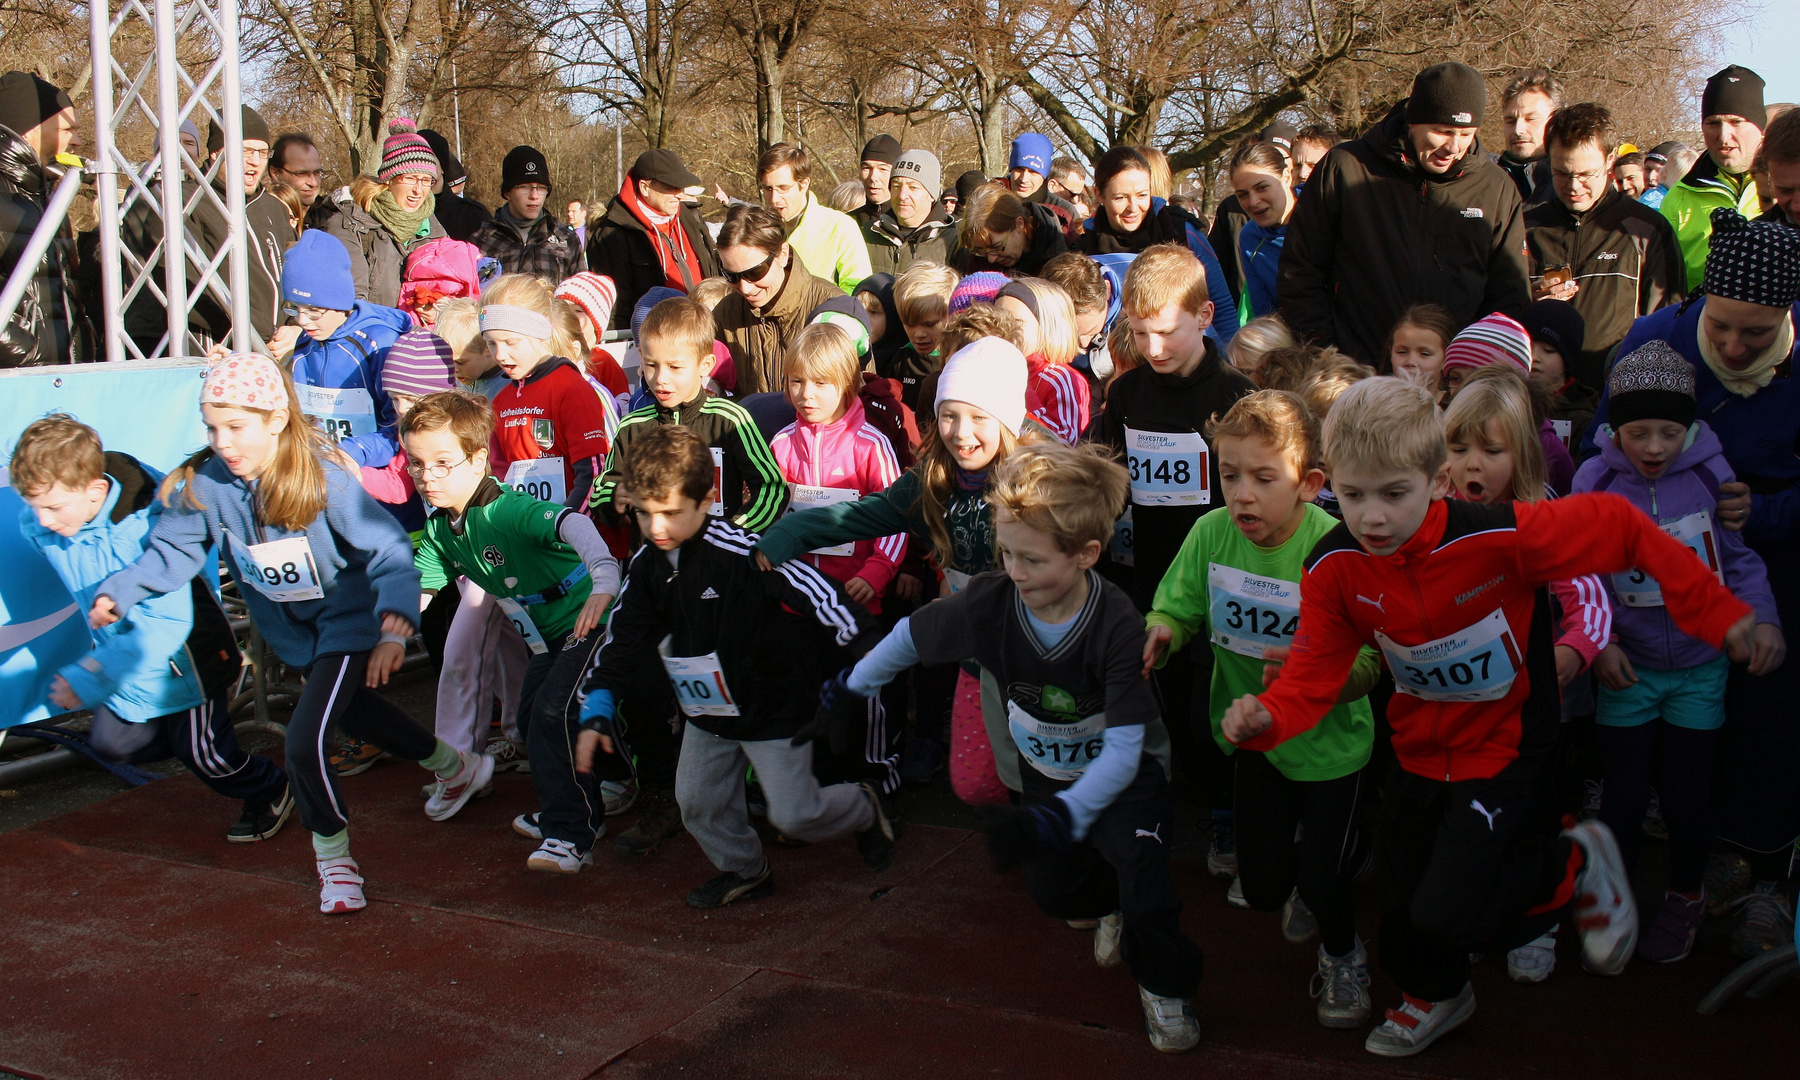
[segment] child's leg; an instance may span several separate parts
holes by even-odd
[[[1670,891],[1691,894],[1700,890],[1713,839],[1712,800],[1713,769],[1720,733],[1717,729],[1696,730],[1663,724],[1663,762],[1658,789],[1664,818],[1669,828],[1671,847]]]
[[[746,877],[759,876],[767,865],[759,837],[750,823],[745,803],[745,773],[748,760],[741,743],[720,737],[689,723],[682,737],[675,789],[683,823],[718,870]]]
[[[492,699],[486,692],[486,661],[491,650],[491,639],[497,632],[493,618],[498,612],[497,606],[485,592],[465,578],[458,578],[456,584],[462,593],[461,603],[448,629],[443,648],[443,661],[436,695],[435,730],[437,737],[463,752],[478,750],[483,745]]]
[[[1380,965],[1408,993],[1429,1001],[1444,1001],[1456,995],[1467,981],[1467,952],[1463,951],[1459,970],[1456,951],[1423,934],[1412,918],[1413,903],[1430,864],[1449,793],[1449,785],[1410,774],[1396,764],[1391,767],[1383,793],[1377,850],[1381,868],[1382,920],[1378,937]]]
[[[281,766],[259,755],[250,755],[238,745],[229,711],[230,693],[227,689],[199,707],[159,718],[170,738],[176,757],[215,792],[227,798],[241,800],[253,807],[265,806],[280,797],[287,781]]]
[[[551,661],[529,707],[527,751],[532,765],[531,778],[541,806],[538,821],[544,838],[567,841],[581,851],[589,850],[600,833],[605,808],[597,790],[598,774],[576,772],[574,747],[580,723],[578,694],[580,682],[604,635],[596,631],[585,637],[546,640]],[[605,770],[604,762],[596,761],[596,770]]]
[[[526,741],[520,726],[519,708],[525,675],[531,656],[529,648],[521,634],[495,605],[489,616],[491,630],[487,637],[487,648],[482,659],[478,696],[483,702],[497,699],[500,703],[500,720],[503,737],[522,747]]]
[[[1171,878],[1168,840],[1173,811],[1167,780],[1146,760],[1138,778],[1094,822],[1087,841],[1116,872],[1119,910],[1124,914],[1121,939],[1124,959],[1138,985],[1158,996],[1186,998],[1196,994],[1203,967],[1202,950],[1180,930],[1181,898]]]
[[[998,776],[995,763],[996,752],[1011,752],[1010,740],[997,750],[990,742],[982,711],[980,680],[965,670],[959,672],[951,726],[950,775],[953,789],[960,800],[971,805],[995,805],[1010,802],[1007,789]]]
[[[163,717],[141,722],[125,721],[102,704],[94,707],[91,727],[88,736],[89,746],[103,759],[116,763],[134,764],[165,759],[174,753]]]
[[[418,761],[433,755],[438,741],[411,717],[364,685],[368,652],[327,654],[318,658],[308,671],[304,687],[289,720],[286,744],[287,770],[304,827],[319,836],[334,836],[346,829],[349,813],[330,762],[329,733],[336,729],[375,744],[397,757]]]
[[[809,842],[824,842],[867,830],[875,824],[874,810],[862,786],[845,783],[820,788],[812,768],[813,744],[792,747],[788,738],[748,741],[738,744],[753,766],[767,802],[769,823],[786,837]]]
[[[1631,726],[1599,725],[1604,784],[1600,820],[1610,828],[1618,844],[1628,873],[1635,873],[1638,866],[1642,842],[1641,826],[1650,797],[1652,762],[1659,722],[1641,722]]]
[[[1013,750],[1010,732],[1006,697],[996,677],[990,672],[978,667],[980,719],[985,727],[990,746],[995,748],[994,758],[995,776],[1009,792],[1018,793],[1023,791],[1018,756]]]
[[[1298,854],[1297,886],[1300,898],[1317,919],[1325,951],[1333,957],[1345,957],[1356,947],[1355,900],[1348,866],[1358,808],[1362,794],[1363,776],[1360,772],[1327,781],[1298,782],[1303,806]],[[1237,832],[1242,866],[1244,827],[1240,816]]]
[[[1240,750],[1232,755],[1236,770],[1234,815],[1239,868],[1244,898],[1253,909],[1266,912],[1277,910],[1286,902],[1298,880],[1298,851],[1294,837],[1304,803],[1299,783],[1282,775],[1261,753]]]

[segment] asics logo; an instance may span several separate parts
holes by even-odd
[[[1494,831],[1495,818],[1502,812],[1504,808],[1497,808],[1490,813],[1479,800],[1471,800],[1470,808],[1481,814],[1488,821],[1490,832]]]
[[[1160,836],[1160,821],[1152,830],[1148,831],[1140,829],[1134,830],[1134,838],[1148,838],[1155,839],[1159,843],[1163,842]]]

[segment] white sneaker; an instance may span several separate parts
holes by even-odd
[[[362,887],[366,880],[359,873],[359,866],[352,857],[346,857],[317,861],[317,870],[320,881],[320,909],[323,914],[331,915],[352,913],[367,907]]]
[[[524,747],[503,736],[489,740],[483,752],[494,759],[496,773],[514,771],[522,773],[531,773],[531,765]]]
[[[434,821],[444,821],[454,816],[485,787],[491,787],[495,763],[493,758],[486,755],[461,752],[461,766],[451,778],[440,778],[439,789],[426,803],[425,814]]]
[[[1281,910],[1281,931],[1287,941],[1297,944],[1305,943],[1319,934],[1319,928],[1316,918],[1305,905],[1295,888]]]
[[[1199,1027],[1190,1001],[1186,998],[1164,997],[1154,994],[1140,986],[1140,1000],[1145,1019],[1148,1037],[1153,1047],[1163,1053],[1183,1053],[1195,1047],[1200,1039]]]
[[[1385,1021],[1370,1033],[1365,1042],[1365,1049],[1380,1056],[1403,1057],[1419,1053],[1443,1035],[1464,1023],[1475,1011],[1475,1000],[1471,983],[1466,985],[1454,998],[1437,1002],[1429,1002],[1404,994],[1401,1007],[1387,1011]]]
[[[1318,970],[1311,979],[1310,994],[1317,1000],[1316,1015],[1323,1027],[1338,1029],[1360,1027],[1368,1018],[1372,1007],[1369,991],[1368,953],[1361,939],[1357,936],[1352,953],[1342,957],[1331,957],[1321,943],[1318,949]]]
[[[512,823],[512,830],[518,835],[532,840],[541,842],[544,838],[539,823],[539,812],[532,812],[517,816]]]
[[[1523,946],[1509,950],[1506,955],[1507,974],[1511,980],[1522,983],[1541,983],[1547,980],[1555,969],[1556,959],[1557,927],[1553,927],[1544,934]]]
[[[570,842],[547,837],[528,859],[528,869],[565,874],[575,874],[593,863],[592,852],[579,850]]]
[[[1249,905],[1242,888],[1241,877],[1233,876],[1227,895],[1227,901],[1230,906],[1240,909],[1248,909]]]
[[[1578,876],[1573,915],[1582,939],[1582,966],[1594,974],[1620,975],[1635,951],[1639,927],[1635,900],[1616,840],[1609,828],[1598,820],[1578,822],[1561,833],[1582,847],[1584,865]]]
[[[638,786],[635,780],[622,781],[601,781],[598,786],[603,802],[605,816],[613,816],[626,812],[634,805],[638,797]]]
[[[1103,968],[1116,968],[1123,962],[1121,942],[1123,923],[1123,912],[1114,912],[1097,921],[1095,929],[1094,948],[1094,956],[1097,964]]]
[[[1094,930],[1099,924],[1099,919],[1066,919],[1065,921],[1067,926],[1072,929],[1083,931]]]

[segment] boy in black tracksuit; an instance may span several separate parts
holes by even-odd
[[[625,464],[622,479],[646,542],[632,559],[612,617],[611,634],[586,682],[578,760],[585,772],[597,747],[611,750],[615,693],[660,659],[690,728],[683,735],[675,784],[683,823],[722,874],[689,893],[688,903],[704,909],[771,894],[773,872],[748,817],[744,791],[746,764],[755,766],[773,826],[788,837],[816,843],[856,833],[866,863],[881,870],[891,861],[894,830],[870,784],[820,786],[813,774],[809,726],[818,699],[811,658],[794,656],[794,643],[805,636],[781,630],[793,611],[809,613],[859,656],[878,633],[873,620],[828,577],[798,561],[764,573],[751,556],[757,536],[708,515],[717,494],[709,450],[693,432],[669,425],[648,431]]]

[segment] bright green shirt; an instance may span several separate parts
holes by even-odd
[[[573,548],[559,538],[558,529],[563,515],[576,512],[560,505],[539,501],[487,478],[471,500],[462,521],[454,527],[447,510],[435,510],[427,520],[414,556],[423,589],[442,589],[460,574],[496,598],[533,597],[559,585],[584,564]],[[542,603],[522,604],[522,610],[548,642],[570,633],[592,590],[592,580],[584,574],[560,598]]]
[[[1668,191],[1659,210],[1671,224],[1677,236],[1686,272],[1686,291],[1692,296],[1703,284],[1705,264],[1710,251],[1711,213],[1717,208],[1732,207],[1753,221],[1761,214],[1756,185],[1749,174],[1734,176],[1722,173],[1704,156],[1689,176]]]
[[[1271,548],[1256,546],[1234,524],[1228,507],[1208,512],[1194,525],[1156,591],[1147,625],[1168,627],[1172,633],[1171,651],[1181,649],[1204,632],[1210,632],[1215,659],[1208,710],[1215,741],[1228,754],[1236,749],[1222,736],[1221,721],[1228,705],[1242,695],[1263,693],[1261,648],[1290,643],[1298,623],[1300,585],[1306,559],[1318,541],[1339,524],[1318,506],[1308,504],[1301,526],[1284,544]],[[1290,779],[1308,781],[1332,780],[1358,771],[1370,759],[1374,719],[1366,696],[1352,702],[1335,706],[1314,728],[1266,753],[1271,764]],[[1364,646],[1351,675],[1352,684],[1372,685],[1379,672],[1379,655]]]

